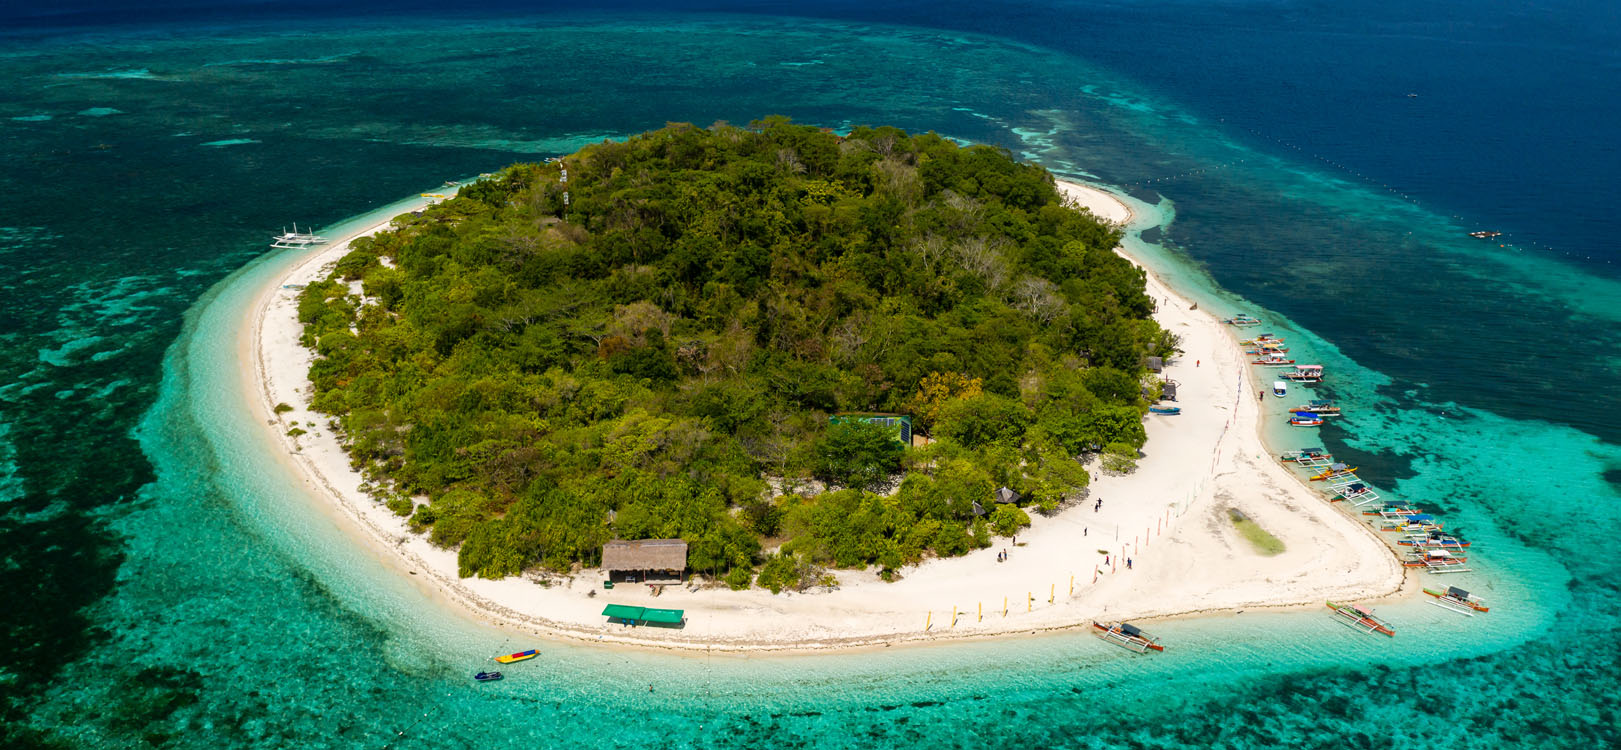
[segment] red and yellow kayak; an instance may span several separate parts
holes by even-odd
[[[506,664],[523,661],[534,658],[539,654],[538,650],[532,649],[525,651],[519,652],[508,655],[495,657],[495,661],[499,663]]]

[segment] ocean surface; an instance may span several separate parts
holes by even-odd
[[[1621,13],[1615,4],[1575,2],[1190,2],[691,4],[592,11],[491,5],[479,16],[447,16],[434,6],[147,3],[74,0],[0,9],[0,425],[0,747],[1280,747],[1614,747],[1621,743],[1621,569],[1611,552],[1621,529],[1621,293],[1620,204]],[[616,650],[555,643],[500,685],[467,680],[489,655],[535,645],[467,621],[332,529],[240,408],[235,331],[253,289],[296,257],[266,251],[267,237],[295,221],[337,232],[450,181],[678,121],[743,123],[772,113],[833,128],[882,123],[999,145],[1072,178],[1120,187],[1160,219],[1131,248],[1211,310],[1251,312],[1331,375],[1321,390],[1351,413],[1318,436],[1388,495],[1429,505],[1476,545],[1474,572],[1446,581],[1481,593],[1492,613],[1467,619],[1418,602],[1382,606],[1398,638],[1361,637],[1317,612],[1245,614],[1156,624],[1170,650],[1140,659],[1082,633],[831,655],[751,657]],[[1279,425],[1268,437],[1279,448],[1307,439]]]

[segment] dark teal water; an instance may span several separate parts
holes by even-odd
[[[1621,296],[1610,248],[1614,150],[1595,145],[1607,100],[1589,96],[1621,70],[1604,31],[1550,22],[1492,42],[1520,11],[1488,8],[1467,23],[1389,11],[1350,31],[1327,9],[1290,4],[1209,9],[1150,3],[1016,8],[988,17],[937,5],[820,8],[849,20],[738,16],[290,19],[255,26],[220,10],[214,21],[13,31],[0,44],[0,154],[0,282],[10,303],[0,308],[0,590],[16,603],[0,612],[5,745],[213,747],[380,746],[408,730],[397,746],[988,746],[1143,747],[1441,743],[1461,747],[1613,745],[1617,740],[1617,566],[1606,554],[1621,526],[1617,320]],[[1467,584],[1492,598],[1493,614],[1469,622],[1421,605],[1393,608],[1404,637],[1374,644],[1311,614],[1178,622],[1161,627],[1179,646],[1160,660],[1129,660],[1084,635],[822,657],[755,659],[661,655],[550,645],[539,679],[470,690],[464,672],[506,639],[445,611],[324,527],[258,448],[230,398],[234,350],[228,331],[254,281],[290,258],[263,255],[265,235],[294,220],[324,226],[455,179],[673,121],[746,121],[772,112],[833,127],[876,122],[999,144],[1071,175],[1122,186],[1175,218],[1139,251],[1210,306],[1256,311],[1336,375],[1326,390],[1356,411],[1323,437],[1390,493],[1435,505],[1482,546],[1483,565]],[[1507,58],[1570,72],[1560,89],[1524,65],[1489,84],[1531,100],[1478,122],[1482,77]],[[1461,236],[1482,225],[1508,230],[1518,243],[1502,247]]]

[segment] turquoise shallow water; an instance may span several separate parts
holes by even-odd
[[[348,23],[293,30],[234,27],[9,41],[0,69],[24,84],[0,101],[1,135],[18,168],[0,178],[0,256],[6,293],[31,305],[0,311],[0,487],[11,568],[0,581],[42,605],[30,618],[6,617],[7,738],[103,747],[610,746],[1251,746],[1443,742],[1455,747],[1597,746],[1616,737],[1616,564],[1600,553],[1621,528],[1614,477],[1621,458],[1605,419],[1551,409],[1579,387],[1591,404],[1614,404],[1615,384],[1598,373],[1545,376],[1575,363],[1617,362],[1608,283],[1548,257],[1469,244],[1446,218],[1245,139],[1110,67],[1005,39],[879,25],[736,17],[571,18],[389,27]],[[1416,601],[1381,608],[1401,629],[1396,640],[1362,638],[1315,612],[1253,614],[1156,624],[1172,650],[1137,659],[1081,634],[813,656],[727,657],[544,644],[546,655],[498,685],[470,686],[466,676],[483,658],[521,645],[440,605],[332,529],[283,471],[236,399],[234,328],[250,290],[292,257],[262,254],[265,234],[290,221],[328,223],[457,178],[675,120],[746,120],[775,111],[833,127],[875,121],[998,143],[1064,173],[1119,185],[1158,205],[1168,223],[1132,249],[1207,308],[1252,311],[1333,376],[1325,390],[1353,413],[1320,437],[1389,494],[1433,505],[1482,549],[1465,584],[1491,600],[1492,614],[1468,620]],[[1519,354],[1529,341],[1552,342],[1540,364]],[[1270,437],[1279,447],[1302,438],[1281,427]]]

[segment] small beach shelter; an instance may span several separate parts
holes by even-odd
[[[1164,366],[1163,359],[1159,357],[1150,356],[1145,358],[1145,362],[1147,369],[1154,373],[1158,373],[1162,372]]]
[[[1168,380],[1162,382],[1162,399],[1170,401],[1176,401],[1177,385],[1176,381]]]
[[[680,581],[686,567],[687,543],[680,539],[650,539],[646,540],[613,540],[603,546],[603,569],[608,573],[609,581],[638,582],[655,580]]]
[[[1022,498],[1018,493],[1005,486],[1004,486],[995,491],[995,501],[1000,504],[1016,503]]]

